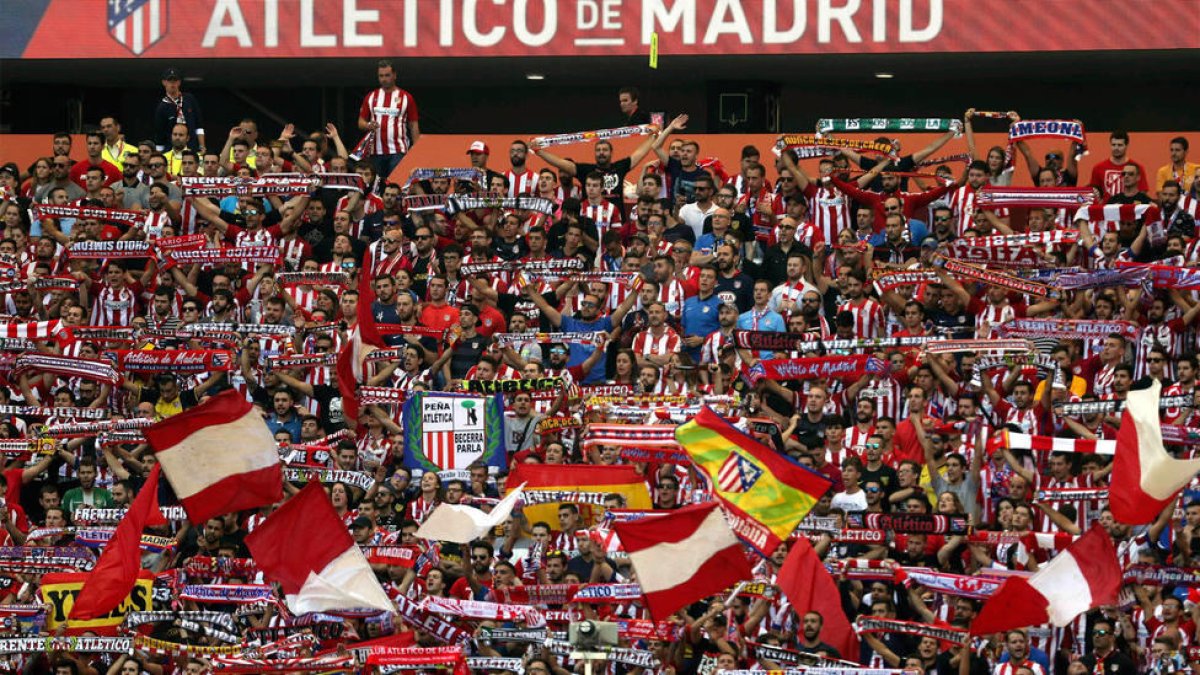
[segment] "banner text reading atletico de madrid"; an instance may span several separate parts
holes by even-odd
[[[32,58],[203,58],[505,56],[613,56],[646,54],[652,34],[658,34],[663,55],[949,52],[1198,48],[1200,35],[1176,18],[1194,13],[1193,0],[1166,0],[1131,4],[1126,0],[735,0],[127,0],[114,11],[107,3],[52,0],[39,18],[33,2],[14,6],[14,40],[0,47],[0,56]],[[1111,31],[1110,17],[1121,15],[1123,30]],[[1071,40],[1045,40],[1044,35],[1071,35]]]

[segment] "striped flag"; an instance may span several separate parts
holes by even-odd
[[[114,39],[132,52],[135,56],[139,56],[165,36],[167,29],[167,0],[107,0],[107,21],[109,33]]]
[[[677,428],[676,437],[695,464],[707,474],[728,515],[732,529],[747,543],[766,557],[791,534],[823,494],[830,489],[832,482],[826,477],[791,461],[738,430],[710,408],[706,407],[690,422]]]
[[[1011,449],[1022,449],[1040,451],[1112,455],[1116,453],[1116,441],[1099,439],[1076,439],[1034,435],[1005,431],[1005,445]]]

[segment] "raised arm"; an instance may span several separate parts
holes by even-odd
[[[572,161],[561,158],[542,147],[532,139],[529,144],[534,150],[535,154],[540,158],[566,175],[572,177],[576,176],[578,171],[576,164]]]
[[[955,136],[955,132],[951,130],[946,132],[941,136],[937,138],[928,145],[912,155],[913,161],[918,164],[923,161],[951,140]]]

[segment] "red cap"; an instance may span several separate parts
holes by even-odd
[[[477,152],[490,156],[490,152],[488,146],[482,141],[477,141],[472,142],[466,154]]]

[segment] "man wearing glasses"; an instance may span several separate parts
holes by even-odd
[[[1106,203],[1111,204],[1149,204],[1153,202],[1142,186],[1145,180],[1137,163],[1130,162],[1121,167],[1121,191],[1109,197]]]
[[[704,174],[697,178],[694,183],[694,191],[695,201],[682,206],[679,211],[679,217],[685,225],[691,228],[697,240],[701,239],[705,220],[717,210],[718,206],[714,201],[715,184],[711,176]]]
[[[1097,618],[1092,625],[1092,648],[1090,652],[1080,657],[1079,661],[1086,667],[1088,672],[1102,672],[1114,675],[1134,675],[1138,670],[1132,658],[1125,653],[1116,649],[1116,625],[1107,612]]]

